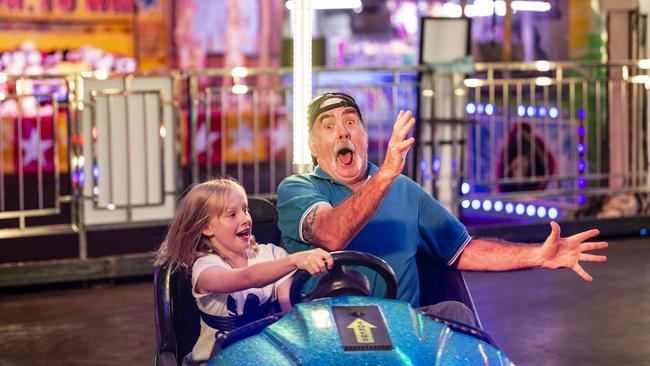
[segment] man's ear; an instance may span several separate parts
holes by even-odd
[[[317,158],[316,151],[315,145],[311,136],[310,134],[308,141],[309,148],[311,153],[312,157]]]

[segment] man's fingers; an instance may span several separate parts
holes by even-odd
[[[549,238],[552,243],[556,241],[560,238],[561,230],[559,224],[556,223],[558,222],[552,221],[550,223],[551,228],[551,232],[549,236]]]
[[[579,246],[580,251],[582,252],[594,250],[603,249],[608,247],[608,242],[587,242],[585,243],[581,243]]]
[[[579,256],[579,261],[599,262],[606,262],[607,258],[606,256],[599,255],[595,255],[583,253],[582,252]]]
[[[411,114],[411,112],[409,111],[400,110],[400,111],[394,125],[395,128],[397,128],[410,118]]]
[[[577,264],[572,268],[574,272],[575,272],[586,281],[591,282],[593,279],[593,277],[588,274],[579,264]]]
[[[586,231],[576,234],[575,234],[568,238],[569,239],[576,240],[579,242],[583,242],[598,235],[600,233],[598,229],[594,229]]]
[[[410,137],[409,139],[402,141],[397,145],[397,150],[401,153],[402,153],[407,150],[413,145],[415,141],[414,137]]]

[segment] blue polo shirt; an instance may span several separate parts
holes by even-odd
[[[349,244],[346,249],[371,253],[385,260],[396,272],[398,284],[398,299],[409,302],[415,307],[419,306],[419,283],[416,262],[416,253],[419,248],[423,248],[440,261],[449,265],[453,263],[470,240],[467,230],[454,216],[410,178],[401,175],[395,179],[378,210],[369,222]],[[285,178],[278,187],[279,226],[286,249],[291,253],[314,247],[303,240],[301,229],[303,220],[312,207],[324,201],[335,207],[354,192],[340,181],[332,178],[318,166],[312,173],[296,175]],[[374,296],[382,296],[386,287],[381,277],[375,274],[369,277]],[[369,175],[373,176],[378,169],[374,164],[368,163]]]

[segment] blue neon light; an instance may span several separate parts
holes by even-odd
[[[469,184],[465,182],[461,184],[461,193],[464,195],[469,193],[471,188],[470,184]]]
[[[514,206],[513,204],[508,202],[507,204],[506,202],[505,209],[506,213],[511,214],[512,214],[514,210]]]
[[[492,207],[492,202],[489,200],[484,200],[482,206],[483,210],[487,212],[491,211]]]
[[[473,201],[472,199],[471,205],[474,210],[478,210],[481,206],[481,201],[474,199]]]
[[[537,215],[539,218],[543,218],[545,217],[547,212],[545,207],[541,206],[540,205],[537,209]]]
[[[519,215],[523,215],[525,212],[525,206],[523,204],[519,203],[520,204],[517,204],[515,208],[515,212]]]
[[[548,217],[551,219],[556,219],[558,216],[558,210],[556,208],[552,207],[548,210]]]
[[[471,103],[467,103],[466,108],[467,115],[468,114],[474,114],[476,111],[476,106],[475,104],[470,102]]]
[[[536,112],[536,108],[532,105],[530,105],[527,109],[527,116],[532,118],[533,117],[534,117]]]
[[[476,105],[476,112],[479,114],[483,114],[484,112],[484,105],[481,103],[480,103]]]
[[[500,201],[495,201],[493,206],[495,211],[497,212],[501,212],[503,208],[503,203]]]
[[[517,108],[517,115],[520,117],[524,117],[526,113],[526,110],[525,106],[521,105],[520,104]]]
[[[550,117],[554,119],[558,118],[559,114],[559,110],[557,107],[553,106],[551,108],[550,106],[548,113],[549,117]]]
[[[540,106],[537,111],[539,117],[546,117],[547,113],[547,111],[546,107],[542,106]]]
[[[464,208],[469,208],[470,206],[470,201],[468,200],[464,200],[461,202],[461,206]]]
[[[536,207],[533,205],[528,205],[526,209],[526,214],[529,216],[534,216],[536,212]]]
[[[494,114],[494,106],[491,104],[489,103],[485,105],[485,114],[490,116]]]

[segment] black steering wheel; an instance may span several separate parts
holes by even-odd
[[[371,292],[368,278],[362,273],[356,270],[344,267],[348,265],[361,266],[372,270],[380,275],[386,284],[386,290],[382,298],[395,299],[397,295],[397,282],[395,272],[384,260],[371,254],[355,251],[338,251],[331,253],[334,263],[331,270],[321,278],[313,291],[303,295],[302,290],[305,284],[312,276],[306,270],[299,270],[294,274],[290,292],[290,300],[292,305],[297,303],[326,297],[339,296],[371,296]]]

